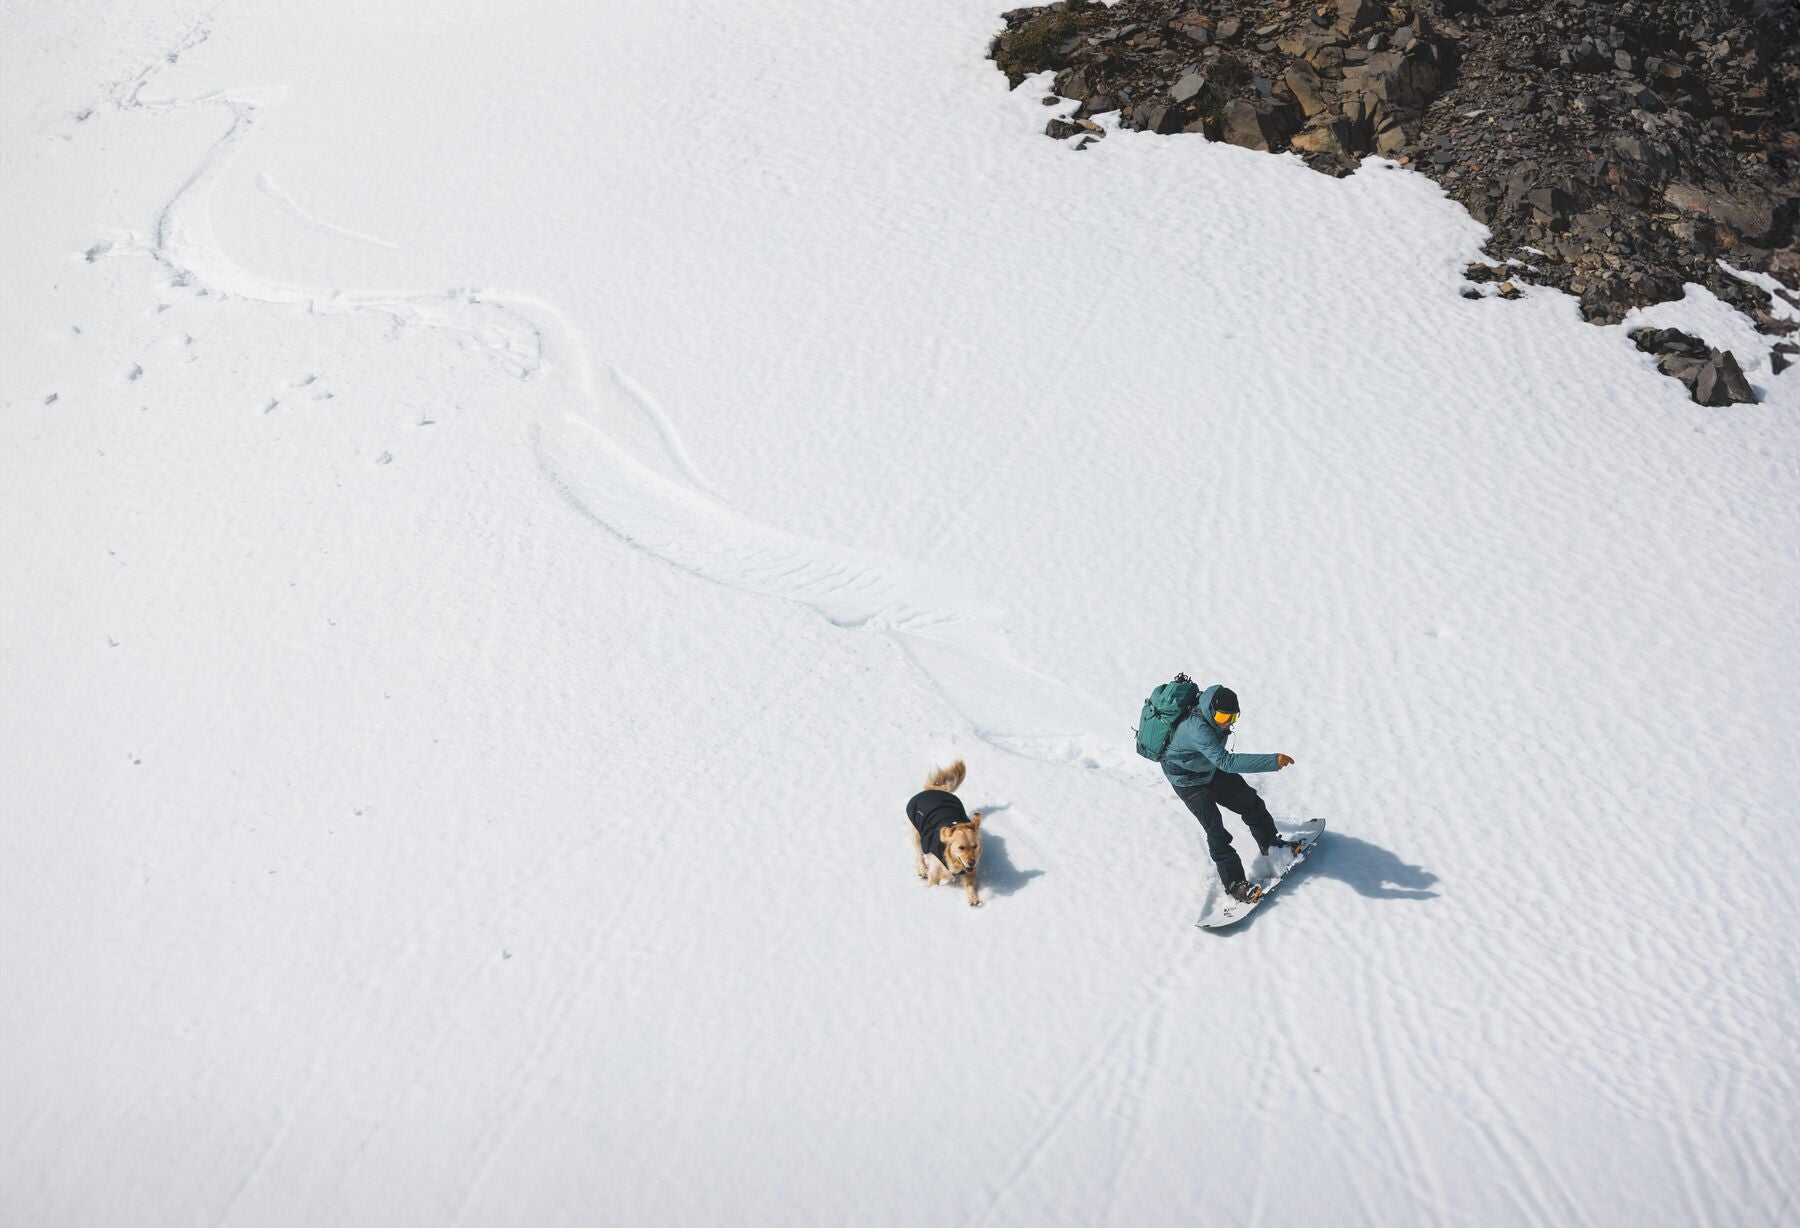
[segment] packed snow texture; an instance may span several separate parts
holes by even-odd
[[[256,6],[28,1],[0,9],[0,976],[0,1219],[19,1224],[765,1223],[1792,1224],[1800,1159],[1800,856],[1800,381],[1704,290],[1640,315],[1735,349],[1763,404],[1703,410],[1616,329],[1585,326],[1568,298],[1461,299],[1483,232],[1427,179],[1378,161],[1337,182],[1290,158],[1122,131],[1081,153],[1042,137],[1044,80],[1013,91],[983,57],[998,7],[974,1]],[[1142,695],[1179,669],[1243,696],[1238,748],[1299,761],[1256,782],[1281,821],[1329,820],[1316,855],[1244,926],[1214,935],[1193,926],[1212,873],[1197,824],[1129,745]],[[961,756],[986,823],[984,908],[914,879],[903,804],[933,765]]]

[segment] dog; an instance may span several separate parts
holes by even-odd
[[[969,815],[955,793],[966,777],[965,765],[960,759],[947,768],[934,769],[924,784],[924,789],[907,803],[906,813],[910,823],[915,872],[931,886],[960,877],[969,907],[979,907],[979,866],[981,855],[981,812]]]

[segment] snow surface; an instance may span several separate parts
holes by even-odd
[[[1426,179],[1377,161],[1342,182],[1232,147],[1118,131],[1083,153],[1043,138],[1042,80],[1012,92],[982,56],[1002,6],[977,0],[308,6],[21,0],[0,10],[0,979],[0,1218],[9,1224],[1796,1224],[1800,1162],[1800,845],[1800,376],[1773,376],[1745,321],[1701,291],[1641,315],[1734,346],[1764,404],[1709,411],[1564,296],[1461,300],[1483,231]],[[1180,668],[1241,693],[1240,749],[1292,753],[1296,767],[1257,781],[1281,819],[1328,818],[1320,853],[1244,927],[1214,936],[1192,926],[1211,873],[1198,827],[1129,744],[1142,694]],[[984,908],[914,880],[902,806],[934,762],[968,759],[967,800],[988,810]]]

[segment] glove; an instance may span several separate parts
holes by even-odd
[[[1292,757],[1284,754],[1277,754],[1277,770],[1293,765],[1295,761]]]

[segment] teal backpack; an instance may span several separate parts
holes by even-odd
[[[1195,707],[1201,695],[1201,689],[1184,674],[1178,674],[1174,680],[1157,686],[1144,702],[1136,735],[1136,750],[1142,757],[1160,762],[1168,747],[1177,726]]]

